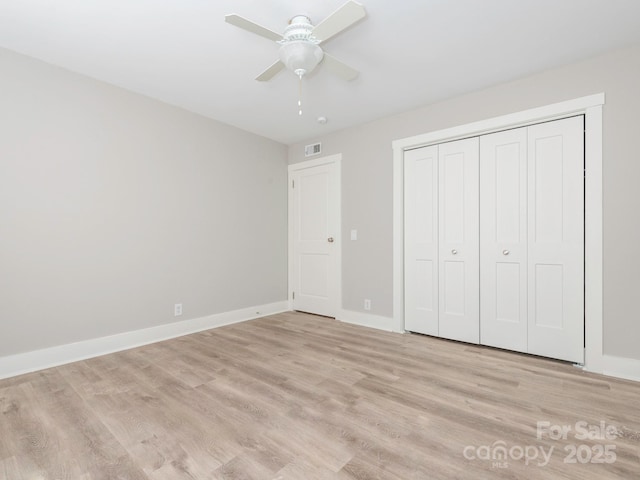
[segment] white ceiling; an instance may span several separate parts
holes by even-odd
[[[297,116],[298,77],[284,70],[267,84],[253,79],[277,59],[278,44],[225,23],[224,14],[237,13],[280,33],[294,14],[307,14],[316,25],[343,4],[344,0],[0,0],[0,42],[1,46],[146,95],[287,144],[316,137],[332,131],[362,123],[628,45],[640,43],[640,0],[361,0],[369,16],[323,45],[323,49],[362,72],[355,81],[345,83],[320,67],[303,82],[304,116]],[[318,115],[330,119],[326,125],[317,124]]]

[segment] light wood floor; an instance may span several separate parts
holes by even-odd
[[[300,313],[286,313],[0,381],[0,480],[69,479],[149,479],[158,480],[209,479],[308,480],[321,479],[554,479],[640,479],[640,384],[585,373],[572,366],[559,362],[415,335],[386,333]],[[615,428],[615,439],[577,440],[576,421]],[[538,421],[572,428],[565,441],[535,436]],[[507,449],[507,459],[500,464],[478,458],[502,445]],[[540,455],[527,466],[521,452]],[[611,451],[617,456],[614,463],[579,463],[583,461],[612,460]],[[553,452],[545,467],[540,449]]]

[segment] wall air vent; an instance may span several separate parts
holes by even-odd
[[[315,143],[317,144],[313,144],[305,146],[305,157],[308,157],[320,154],[321,152],[321,143]]]

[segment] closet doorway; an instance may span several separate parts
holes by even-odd
[[[568,118],[410,150],[404,153],[405,330],[583,363],[584,335],[584,117],[580,115]]]
[[[578,344],[581,348],[567,354],[541,351],[530,351],[536,354],[569,360],[584,365],[588,371],[603,372],[602,333],[602,108],[605,94],[598,94],[430,133],[393,142],[394,156],[394,320],[398,328],[409,330],[413,328],[405,310],[406,289],[405,279],[408,274],[405,270],[406,243],[405,238],[405,155],[413,150],[501,132],[574,117],[584,122],[584,142],[583,213],[576,216],[582,221],[583,237],[581,258],[583,266],[583,300],[570,304],[583,306],[583,334],[572,332],[573,339],[582,336]],[[537,320],[539,327],[558,328],[558,313],[566,307],[564,299],[558,304],[558,297],[545,299],[540,296],[555,294],[556,289],[546,288],[546,292],[530,294],[531,282],[527,276],[526,289],[527,317],[531,318],[530,303],[535,307],[538,295],[538,307],[543,311],[548,308],[544,316],[547,323]],[[560,269],[554,259],[539,260],[537,283],[541,287],[562,284]],[[506,298],[513,298],[514,291],[519,290],[519,300],[526,286],[524,282],[515,283],[506,281],[506,274],[523,276],[522,267],[502,267],[500,288],[512,290]],[[502,302],[499,317],[505,319],[525,307],[521,302]],[[521,264],[516,249],[502,248],[499,252],[502,257],[513,258],[513,262],[506,262],[502,258],[501,263]],[[482,343],[482,332],[480,324],[481,308],[490,302],[486,299],[478,305],[478,342]],[[547,221],[546,228],[558,221],[558,209],[539,221]],[[483,261],[495,263],[499,257],[487,255]],[[539,238],[544,234],[551,241],[552,232],[547,229],[540,233]],[[482,225],[480,200],[478,196],[478,222]],[[553,163],[546,165],[542,162],[539,168],[554,168]],[[495,334],[494,345],[500,346],[501,339]],[[527,339],[533,337],[529,330],[531,325],[527,322]],[[479,275],[479,283],[484,282],[482,270]],[[516,345],[507,348],[525,351]],[[489,329],[485,330],[485,339],[490,337]],[[528,213],[530,200],[528,196],[526,204]],[[524,208],[521,200],[516,208]],[[559,347],[562,352],[572,350]],[[527,270],[532,266],[527,259]],[[491,270],[485,265],[486,274]],[[566,268],[562,267],[564,278]],[[555,246],[551,251],[559,251]],[[528,172],[526,181],[530,182]],[[482,186],[478,177],[478,185]],[[442,281],[439,275],[437,281]]]

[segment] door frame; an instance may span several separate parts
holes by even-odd
[[[603,341],[603,213],[602,190],[602,112],[606,94],[600,93],[501,116],[398,140],[392,142],[393,152],[393,309],[394,328],[404,331],[404,214],[403,157],[406,150],[528,125],[580,114],[585,114],[585,323],[585,370],[602,374],[604,370]]]
[[[342,307],[342,257],[341,212],[342,208],[341,201],[341,190],[342,186],[341,177],[341,166],[342,154],[335,154],[329,156],[288,165],[287,197],[288,199],[288,285],[287,290],[288,306],[289,310],[293,310],[294,260],[294,225],[292,185],[293,175],[296,172],[330,164],[335,164],[336,180],[338,187],[336,193],[337,197],[335,203],[337,205],[336,218],[336,232],[333,233],[337,244],[335,250],[337,269],[336,267],[335,278],[331,279],[335,298],[333,308],[333,317],[337,318]]]

